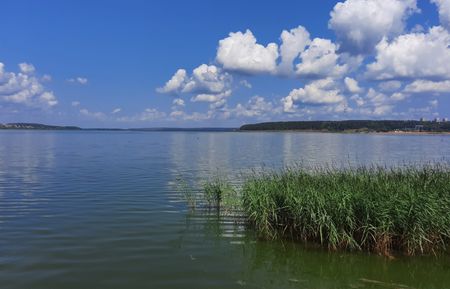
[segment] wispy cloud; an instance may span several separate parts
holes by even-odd
[[[71,83],[83,85],[86,85],[88,83],[88,79],[84,77],[76,77],[74,78],[70,78],[66,80],[70,83]]]

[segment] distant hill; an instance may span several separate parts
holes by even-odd
[[[244,125],[240,127],[240,131],[281,131],[286,130],[309,131],[342,132],[382,132],[405,131],[434,132],[450,132],[450,122],[421,121],[411,120],[346,120],[342,121],[300,121],[278,122],[269,122]]]
[[[0,124],[0,129],[24,129],[45,130],[81,130],[81,128],[74,126],[61,126],[47,125],[36,123],[8,123],[6,124]]]
[[[39,130],[76,130],[99,131],[137,131],[148,132],[174,131],[196,132],[224,132],[237,131],[237,128],[215,128],[211,127],[199,128],[132,128],[128,129],[112,128],[86,128],[86,129],[74,126],[62,126],[48,125],[36,123],[13,123],[1,124],[0,122],[0,129],[16,129]]]

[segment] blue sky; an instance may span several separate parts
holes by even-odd
[[[210,126],[231,127],[251,122],[285,120],[392,119],[442,118],[450,115],[450,0],[415,1],[410,0],[281,1],[38,1],[3,0],[0,21],[0,122],[35,122],[93,127],[193,127]]]

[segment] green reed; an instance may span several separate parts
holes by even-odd
[[[330,167],[321,167],[312,169],[292,168],[277,172],[256,173],[244,180],[242,187],[236,189],[222,181],[214,181],[205,185],[205,195],[211,204],[218,207],[222,202],[225,194],[240,206],[249,223],[262,238],[270,239],[279,237],[323,244],[332,250],[343,249],[369,251],[387,255],[398,251],[408,255],[431,253],[447,249],[450,238],[450,168],[444,165],[432,165],[420,167],[385,168],[381,167],[363,167],[352,169],[337,169]]]

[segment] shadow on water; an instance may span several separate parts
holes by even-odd
[[[235,260],[229,264],[236,267],[227,270],[234,283],[232,287],[257,288],[418,288],[437,289],[447,288],[450,283],[450,255],[410,257],[399,257],[393,260],[373,254],[348,252],[332,252],[311,245],[279,240],[269,241],[258,240],[252,231],[246,228],[243,219],[235,216],[219,214],[215,211],[200,210],[186,213],[186,227],[182,234],[186,242],[190,237],[205,240],[204,247],[224,255],[224,259],[222,265],[227,266],[227,256]],[[201,257],[191,254],[192,262],[203,262]],[[218,264],[210,264],[211,268]]]

